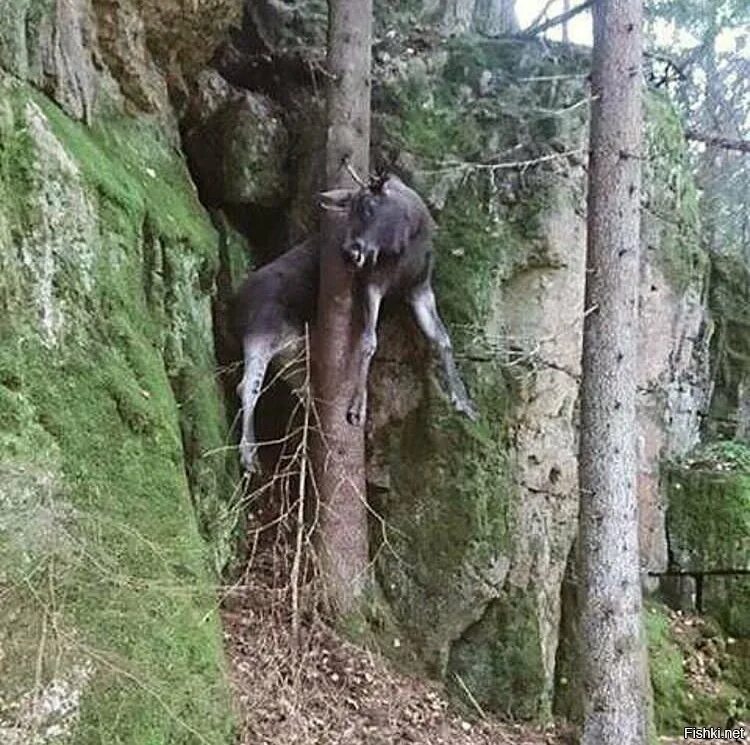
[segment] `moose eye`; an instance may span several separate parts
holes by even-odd
[[[360,207],[360,214],[362,219],[366,221],[370,221],[374,217],[375,211],[373,201],[369,199],[362,200]]]

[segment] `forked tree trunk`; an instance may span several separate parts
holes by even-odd
[[[313,386],[320,430],[313,458],[314,475],[321,503],[319,543],[323,577],[331,610],[340,617],[355,609],[366,583],[368,566],[367,522],[363,428],[349,425],[346,416],[356,380],[351,362],[354,342],[360,330],[359,311],[354,301],[352,275],[343,262],[340,251],[344,226],[341,214],[330,212],[324,214],[317,328],[313,342]],[[351,187],[353,182],[343,164],[346,160],[365,178],[368,171],[370,119],[370,75],[372,0],[329,0],[328,69],[329,73],[326,160],[327,188]]]
[[[582,745],[645,745],[647,738],[647,681],[639,559],[636,481],[636,352],[642,135],[641,93],[642,0],[600,0],[594,5],[593,94],[589,174],[586,300],[587,314],[584,325],[581,407],[580,477],[581,645],[584,691],[584,721]]]

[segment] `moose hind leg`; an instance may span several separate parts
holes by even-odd
[[[241,462],[244,469],[248,471],[253,470],[258,445],[257,444],[254,426],[254,410],[261,392],[266,371],[272,356],[272,347],[267,339],[248,334],[243,341],[244,363],[244,371],[242,380],[238,386],[238,394],[241,400],[242,408],[242,429],[239,449]]]
[[[440,361],[451,402],[455,409],[475,421],[478,417],[476,410],[468,394],[464,383],[457,369],[453,355],[451,341],[446,328],[437,310],[435,298],[432,288],[428,285],[422,285],[413,292],[410,298],[410,303],[418,326],[429,342],[433,353]]]

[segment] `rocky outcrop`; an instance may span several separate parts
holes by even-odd
[[[286,175],[289,149],[287,133],[278,106],[265,95],[235,88],[215,71],[205,71],[198,76],[195,90],[184,121],[184,144],[193,175],[199,185],[202,201],[210,206],[247,205],[278,207],[288,199],[289,187]]]
[[[735,250],[711,256],[711,283],[709,303],[714,331],[712,339],[712,396],[706,410],[704,429],[707,443],[672,461],[669,470],[669,508],[667,516],[671,576],[668,586],[674,603],[680,607],[707,613],[719,619],[728,632],[739,637],[749,636],[748,613],[750,554],[750,455],[748,437],[747,381],[750,375],[748,298],[750,294],[750,276],[741,253]]]
[[[232,723],[222,664],[214,592],[217,571],[229,560],[234,516],[229,505],[238,469],[224,449],[227,426],[215,378],[211,302],[218,265],[218,238],[199,201],[177,144],[177,118],[168,95],[172,84],[160,65],[165,15],[139,14],[138,4],[108,0],[26,0],[3,4],[0,13],[0,274],[0,580],[5,598],[0,611],[0,741],[11,743],[195,741],[225,744],[231,740]],[[175,2],[180,19],[170,39],[182,77],[180,41],[189,12]],[[199,41],[213,49],[217,8],[204,8],[208,24]],[[186,56],[202,65],[199,45]]]

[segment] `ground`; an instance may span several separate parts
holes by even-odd
[[[281,494],[282,512],[256,510],[248,526],[249,562],[243,573],[222,595],[224,635],[242,745],[399,745],[406,742],[427,745],[572,745],[577,740],[575,726],[559,723],[537,726],[502,720],[485,712],[464,681],[455,681],[464,694],[448,698],[444,686],[409,674],[361,638],[354,644],[324,621],[318,610],[322,600],[316,590],[314,545],[308,541],[310,526],[296,521],[296,508],[287,483]],[[718,712],[729,712],[725,727],[745,727],[748,735],[742,742],[750,743],[750,722],[734,721],[723,681],[732,678],[733,657],[727,648],[741,642],[722,636],[714,621],[652,605],[648,612],[657,720],[662,728],[676,733],[684,726],[716,725],[719,719],[702,719],[712,707]],[[673,744],[687,742],[680,736],[660,736],[655,742]],[[394,646],[408,645],[395,634],[390,637]],[[297,591],[292,590],[295,563],[298,569]]]
[[[550,745],[569,742],[564,733],[550,726],[547,730],[481,717],[477,711],[470,717],[449,703],[439,686],[393,670],[377,653],[350,644],[319,619],[302,624],[299,652],[293,652],[291,620],[283,594],[251,581],[232,590],[224,611],[225,635],[242,734],[241,745],[394,745],[402,743],[421,743],[425,745],[484,745],[504,743],[515,745]]]

